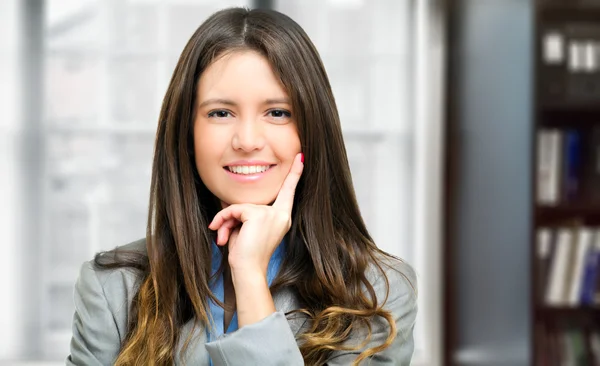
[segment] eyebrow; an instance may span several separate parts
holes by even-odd
[[[291,104],[291,102],[289,98],[278,98],[274,99],[267,99],[264,104]]]
[[[216,98],[212,98],[214,99],[210,99],[206,100],[199,104],[199,108],[201,108],[211,104],[221,104],[233,106],[237,106],[237,104],[233,101],[228,99]],[[265,105],[276,104],[291,104],[291,102],[289,98],[277,98],[273,99],[266,99],[264,102]]]

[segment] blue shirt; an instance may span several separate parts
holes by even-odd
[[[210,300],[209,305],[214,323],[206,329],[208,342],[214,341],[224,334],[233,332],[238,329],[238,325],[237,312],[234,313],[226,331],[226,333],[223,328],[224,316],[224,309],[217,305],[214,301]],[[280,244],[275,250],[268,264],[267,275],[268,285],[270,286],[278,272],[284,258],[285,250],[285,239]],[[210,281],[209,286],[214,295],[222,302],[224,302],[224,281],[222,272],[219,276],[214,278]],[[211,276],[215,275],[218,269],[222,259],[222,254],[215,242],[213,240],[212,245]],[[212,365],[212,359],[209,364]]]

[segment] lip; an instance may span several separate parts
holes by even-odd
[[[267,162],[261,161],[237,161],[227,165],[223,167],[224,171],[234,180],[238,182],[245,183],[250,183],[255,182],[262,179],[270,173],[276,165]],[[268,165],[270,168],[263,172],[250,174],[238,174],[231,172],[228,168],[228,166],[251,166],[253,165]]]
[[[232,166],[243,166],[262,165],[267,165],[271,166],[276,164],[268,162],[265,161],[253,160],[252,160],[238,160],[240,161],[236,161],[226,164],[225,167]]]

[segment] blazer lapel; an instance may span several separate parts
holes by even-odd
[[[193,327],[193,320],[189,320],[183,327],[178,341],[176,365],[201,365],[199,366],[209,365],[209,356],[205,346],[204,345],[207,341],[207,337],[205,327],[202,325],[197,325],[193,331],[193,337],[192,337],[185,354],[186,355],[185,360],[181,359],[181,350],[185,342],[188,338]]]
[[[290,288],[284,288],[273,295],[274,304],[276,309],[285,313],[294,310],[302,308],[302,305],[296,293]],[[297,335],[309,318],[305,314],[299,313],[295,313],[287,315],[288,322],[293,333]]]

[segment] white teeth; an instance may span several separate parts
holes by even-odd
[[[270,168],[269,164],[264,166],[228,166],[227,168],[232,172],[238,174],[245,174],[243,175],[261,173],[269,169]]]

